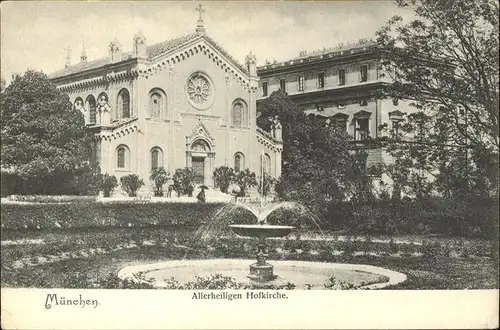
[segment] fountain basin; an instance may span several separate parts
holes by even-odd
[[[237,225],[231,225],[229,226],[237,235],[247,237],[267,238],[268,237],[284,237],[288,235],[295,227],[291,226],[269,225],[262,225],[258,224],[252,225],[246,225],[241,224]]]
[[[398,284],[407,280],[407,275],[381,267],[359,264],[346,264],[302,261],[273,261],[279,275],[273,280],[265,284],[283,285],[289,282],[295,284],[297,289],[307,289],[309,285],[313,285],[311,289],[325,289],[324,285],[328,283],[330,278],[334,276],[338,283],[343,282],[352,285],[356,288],[365,289],[378,289]],[[139,281],[134,275],[142,274],[147,278],[152,278],[156,287],[161,288],[166,286],[165,280],[172,277],[181,283],[196,281],[196,276],[205,277],[215,274],[220,274],[234,278],[237,283],[256,284],[252,279],[248,278],[248,265],[251,260],[233,259],[210,259],[208,260],[173,260],[157,263],[127,266],[120,271],[118,277]]]

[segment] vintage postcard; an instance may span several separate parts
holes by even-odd
[[[498,190],[499,124],[498,2],[487,0],[383,0],[379,1],[47,1],[2,2],[1,11],[1,326],[5,329],[310,329],[498,328],[499,274]]]

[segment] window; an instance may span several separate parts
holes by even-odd
[[[337,113],[330,118],[332,118],[335,125],[336,129],[342,132],[347,132],[347,127],[348,115],[341,113]]]
[[[391,120],[392,124],[392,129],[394,134],[398,134],[400,123],[399,125],[400,121],[396,120]]]
[[[163,153],[161,149],[157,147],[156,147],[151,150],[151,170],[157,169],[163,165],[162,163]]]
[[[161,110],[161,104],[162,99],[160,94],[158,93],[154,93],[151,95],[150,102],[150,113],[152,118],[160,118]]]
[[[341,85],[345,85],[346,83],[346,74],[345,69],[339,69],[338,72],[338,84]]]
[[[286,79],[282,78],[284,79],[280,79],[280,87],[281,91],[286,92]]]
[[[267,96],[268,94],[268,83],[266,82],[262,82],[262,96]]]
[[[392,124],[392,128],[393,134],[398,134],[400,123],[401,122],[404,120],[403,116],[405,115],[404,113],[398,110],[394,110],[396,111],[389,112],[389,118]]]
[[[361,118],[357,118],[356,121],[356,140],[360,140],[361,141],[367,140],[369,137],[369,117],[363,117]]]
[[[86,100],[86,107],[89,111],[89,124],[96,124],[96,102],[95,98],[91,95],[89,95]]]
[[[118,147],[116,151],[117,163],[117,168],[121,169],[125,169],[128,168],[128,162],[129,152],[128,147],[122,145]]]
[[[270,155],[266,153],[267,154],[262,155],[262,169],[263,173],[271,174],[271,159]]]
[[[346,132],[347,130],[347,124],[346,120],[342,119],[336,119],[335,121],[335,125],[338,130],[342,132]]]
[[[360,81],[362,82],[366,82],[368,79],[368,66],[366,65],[362,65],[360,68]]]
[[[232,112],[232,126],[241,127],[243,127],[247,125],[246,114],[246,106],[243,102],[243,101],[240,100],[233,103]]]
[[[130,118],[131,115],[130,110],[130,95],[127,89],[123,89],[119,92],[118,97],[118,114],[119,118]]]
[[[318,88],[324,88],[324,73],[319,73],[318,76]]]
[[[298,87],[298,91],[304,91],[304,76],[299,76]]]
[[[242,153],[236,153],[234,159],[234,170],[237,172],[244,169],[244,157]]]

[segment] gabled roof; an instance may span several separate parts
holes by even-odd
[[[153,60],[158,57],[197,38],[202,38],[229,60],[237,67],[245,73],[248,74],[248,73],[245,67],[239,63],[232,57],[216,42],[211,38],[203,34],[193,33],[188,35],[158,43],[153,45],[147,46],[146,51],[147,57],[149,60]],[[60,70],[49,75],[51,79],[60,77],[84,71],[98,68],[110,63],[109,57],[106,57],[84,63],[79,63]],[[132,58],[132,52],[124,52],[122,55],[122,61],[124,61]]]

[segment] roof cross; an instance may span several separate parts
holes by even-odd
[[[201,4],[199,4],[198,7],[195,8],[195,10],[199,12],[199,22],[203,22],[203,13],[205,12],[205,8],[204,10]]]

